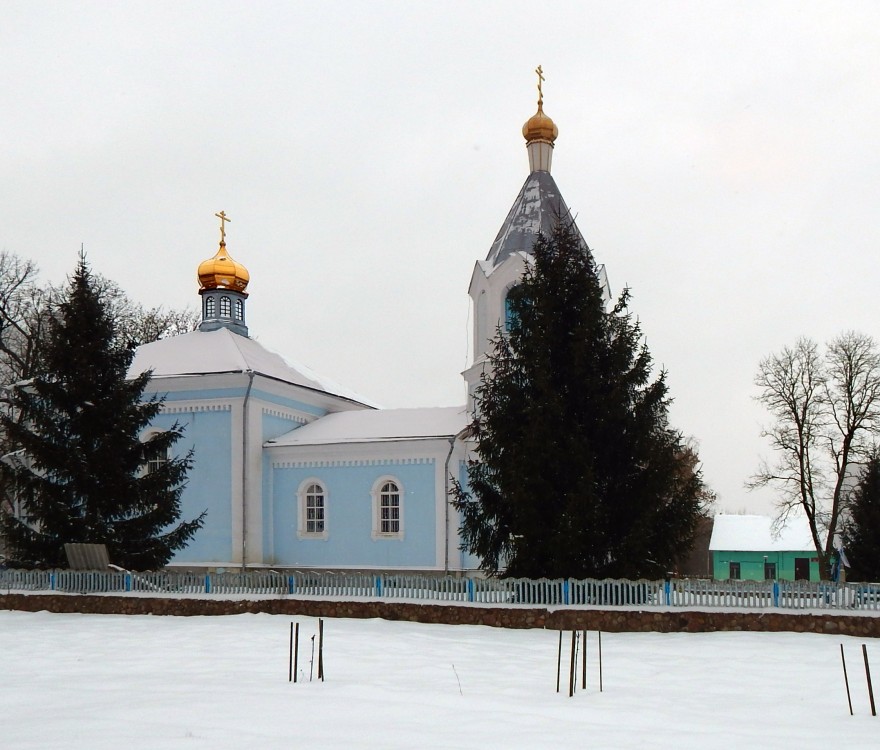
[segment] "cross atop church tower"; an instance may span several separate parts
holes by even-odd
[[[215,213],[215,216],[219,218],[221,224],[220,228],[221,234],[221,244],[225,245],[225,222],[231,222],[231,219],[226,216],[225,211],[221,210],[219,213]]]
[[[542,67],[540,64],[535,71],[538,77],[538,81],[537,85],[538,91],[538,105],[539,109],[542,109],[543,101],[542,84],[545,79],[543,75]]]

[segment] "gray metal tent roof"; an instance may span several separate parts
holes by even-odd
[[[518,252],[530,252],[539,233],[550,235],[559,218],[566,218],[570,216],[570,212],[551,174],[546,171],[534,171],[528,177],[523,185],[490,249],[487,259],[493,266],[497,266],[509,256]]]

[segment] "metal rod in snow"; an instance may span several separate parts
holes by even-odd
[[[311,638],[311,643],[312,647],[311,651],[310,670],[310,676],[309,681],[311,682],[313,678],[314,665],[315,643],[315,635],[313,634]]]
[[[319,618],[319,648],[318,665],[319,677],[323,682],[325,678],[323,654],[324,634],[324,620]]]
[[[293,661],[294,639],[294,624],[292,621],[290,624],[289,653],[289,682],[292,682],[293,678]]]
[[[872,683],[866,645],[862,643],[862,648],[864,660],[867,684],[872,716],[876,716],[876,711],[872,685]]]
[[[852,717],[853,713],[850,690],[847,673],[843,643],[840,644],[840,649],[843,671],[848,702],[850,714]]]
[[[577,633],[573,629],[571,640],[570,665],[569,686],[569,697],[573,696],[575,690],[576,680],[576,659],[577,637]]]
[[[599,682],[600,692],[604,691],[603,690],[603,684],[602,661],[602,650],[601,631],[598,631],[598,646],[599,668]]]
[[[556,692],[559,693],[560,691],[561,659],[562,643],[563,634],[561,629],[559,632],[558,654],[557,661],[557,673]]]
[[[299,633],[299,623],[297,622],[294,629],[294,652],[293,675],[293,681],[297,683],[298,675],[298,655]]]
[[[583,630],[582,633],[582,689],[586,689],[587,671],[587,630]]]

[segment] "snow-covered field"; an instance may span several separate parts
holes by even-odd
[[[877,748],[880,719],[870,714],[860,639],[800,634],[603,634],[603,693],[598,692],[597,633],[588,634],[588,686],[569,699],[565,673],[562,693],[556,694],[557,632],[537,630],[512,631],[473,626],[442,626],[367,620],[325,620],[325,682],[309,681],[310,637],[318,632],[315,619],[264,615],[216,617],[132,617],[0,612],[0,748],[104,750],[354,748],[481,748],[677,748]],[[288,683],[289,624],[300,622],[300,684]],[[840,642],[846,652],[855,716],[849,716],[840,660]],[[867,641],[880,692],[880,639]]]

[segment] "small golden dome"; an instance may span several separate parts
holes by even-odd
[[[522,132],[527,143],[538,141],[544,141],[553,144],[558,135],[558,128],[550,117],[544,114],[541,101],[539,101],[537,113],[527,120],[523,127]]]
[[[249,281],[249,273],[245,267],[231,258],[227,252],[225,242],[221,241],[218,251],[212,258],[204,261],[199,265],[197,274],[201,289],[225,288],[244,293]]]

